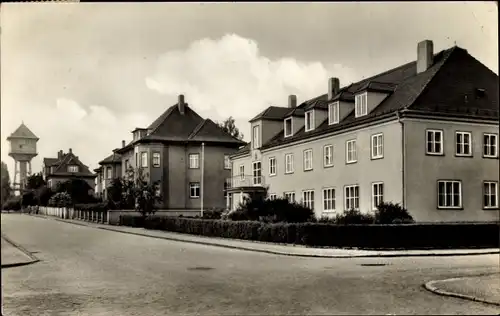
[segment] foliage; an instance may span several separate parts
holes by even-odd
[[[22,207],[31,206],[37,205],[37,202],[35,194],[35,190],[26,190],[22,195]]]
[[[65,192],[58,192],[53,195],[50,199],[48,204],[50,205],[48,206],[59,207],[67,207],[72,206],[73,202],[69,193]]]
[[[211,209],[205,210],[204,209],[202,218],[205,219],[221,219],[224,209],[222,208],[213,208]]]
[[[240,140],[242,140],[244,136],[239,130],[236,126],[234,118],[231,116],[222,122],[220,122],[216,123],[227,133],[236,138]]]
[[[30,190],[34,190],[38,189],[43,186],[46,185],[46,182],[44,181],[42,173],[40,173],[42,172],[31,175],[32,176],[28,177],[27,182],[26,189]]]
[[[112,180],[110,185],[107,189],[107,203],[109,208],[112,209],[122,209],[124,194],[124,184],[125,180],[121,178],[116,178]],[[129,206],[132,207],[132,205]]]
[[[231,221],[198,219],[163,216],[155,216],[147,218],[140,216],[121,215],[120,220],[120,225],[139,227],[211,237],[231,238],[247,240],[281,243],[300,244],[311,246],[354,247],[369,249],[383,249],[474,248],[499,248],[498,231],[499,227],[498,223],[451,223],[398,225],[381,225],[377,224],[363,225],[341,225],[318,223],[265,223],[257,221]]]
[[[54,194],[54,193],[51,189],[44,185],[35,190],[35,198],[38,205],[43,206],[47,206],[50,199]]]
[[[373,224],[374,222],[374,217],[370,214],[364,214],[359,211],[360,210],[350,209],[352,210],[347,210],[342,213],[343,214],[338,214],[335,218],[335,223],[338,224],[342,225],[357,224]]]
[[[127,170],[127,177],[123,183],[122,190],[122,201],[129,206],[133,201],[134,209],[142,215],[140,216],[146,217],[154,214],[158,208],[158,204],[162,202],[162,197],[159,188],[160,182],[158,181],[151,183],[147,179],[150,175],[141,168],[133,169],[132,167]]]
[[[3,205],[11,196],[12,192],[9,173],[8,170],[7,166],[2,160],[1,165],[1,174],[0,187],[0,204]]]
[[[379,224],[405,223],[414,223],[413,217],[409,214],[408,210],[404,208],[399,204],[395,204],[391,202],[382,202],[377,208],[375,215],[375,222]]]
[[[75,204],[74,207],[75,210],[88,211],[106,211],[108,210],[108,206],[107,203],[106,203],[100,202],[102,203],[98,203],[80,204]]]
[[[58,193],[66,192],[70,195],[71,199],[74,203],[91,203],[96,201],[96,200],[92,193],[93,189],[85,180],[76,178],[75,179],[71,179],[67,181],[59,183],[55,192]]]
[[[2,204],[2,209],[5,210],[13,211],[17,211],[21,210],[21,196],[13,196],[8,199]]]

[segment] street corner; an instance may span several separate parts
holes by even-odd
[[[39,261],[35,256],[5,236],[3,234],[1,237],[1,267],[2,269],[22,266],[35,263]]]
[[[454,297],[474,301],[493,305],[500,306],[500,273],[468,277],[463,277],[441,280],[436,280],[425,283],[424,286],[427,290],[439,295]]]

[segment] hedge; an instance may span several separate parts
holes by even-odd
[[[435,249],[478,248],[499,248],[499,223],[464,223],[410,224],[400,225],[394,224],[384,225],[380,224],[358,225],[339,225],[327,223],[266,223],[255,221],[231,221],[184,218],[163,216],[153,216],[145,219],[139,216],[129,215],[121,215],[120,220],[120,225],[136,227],[197,235],[279,243],[299,244],[308,246],[339,247],[354,247],[368,249]]]
[[[74,207],[75,210],[88,211],[106,211],[108,210],[108,206],[107,203],[103,202],[102,203],[98,203],[80,204],[75,204]]]

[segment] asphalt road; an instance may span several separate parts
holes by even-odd
[[[24,215],[2,214],[1,232],[36,255],[42,261],[28,266],[2,269],[3,315],[184,315],[188,314],[209,315],[294,315],[394,314],[498,314],[500,309],[485,304],[435,295],[423,289],[422,284],[431,280],[498,272],[498,255],[490,255],[459,257],[442,257],[330,259],[289,257],[163,240],[107,231]],[[377,267],[371,264],[386,264]]]

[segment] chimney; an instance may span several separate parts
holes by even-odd
[[[329,79],[328,96],[328,100],[330,100],[334,98],[338,93],[340,89],[340,82],[338,78],[331,78]]]
[[[122,148],[125,147],[125,140],[122,140]]]
[[[288,107],[291,108],[295,108],[297,105],[297,99],[296,95],[289,95],[288,102]]]
[[[184,95],[180,94],[178,97],[178,109],[181,115],[182,113],[182,116],[185,112],[185,106],[184,99]]]
[[[58,152],[58,156],[57,154],[58,159],[61,159],[63,154],[63,151],[61,150],[59,151]]]
[[[72,151],[72,148],[69,148],[69,152],[71,155]]]
[[[431,67],[433,63],[433,54],[434,56],[433,47],[433,42],[429,40],[425,40],[423,41],[418,43],[417,50],[417,74],[421,73],[425,71]]]

